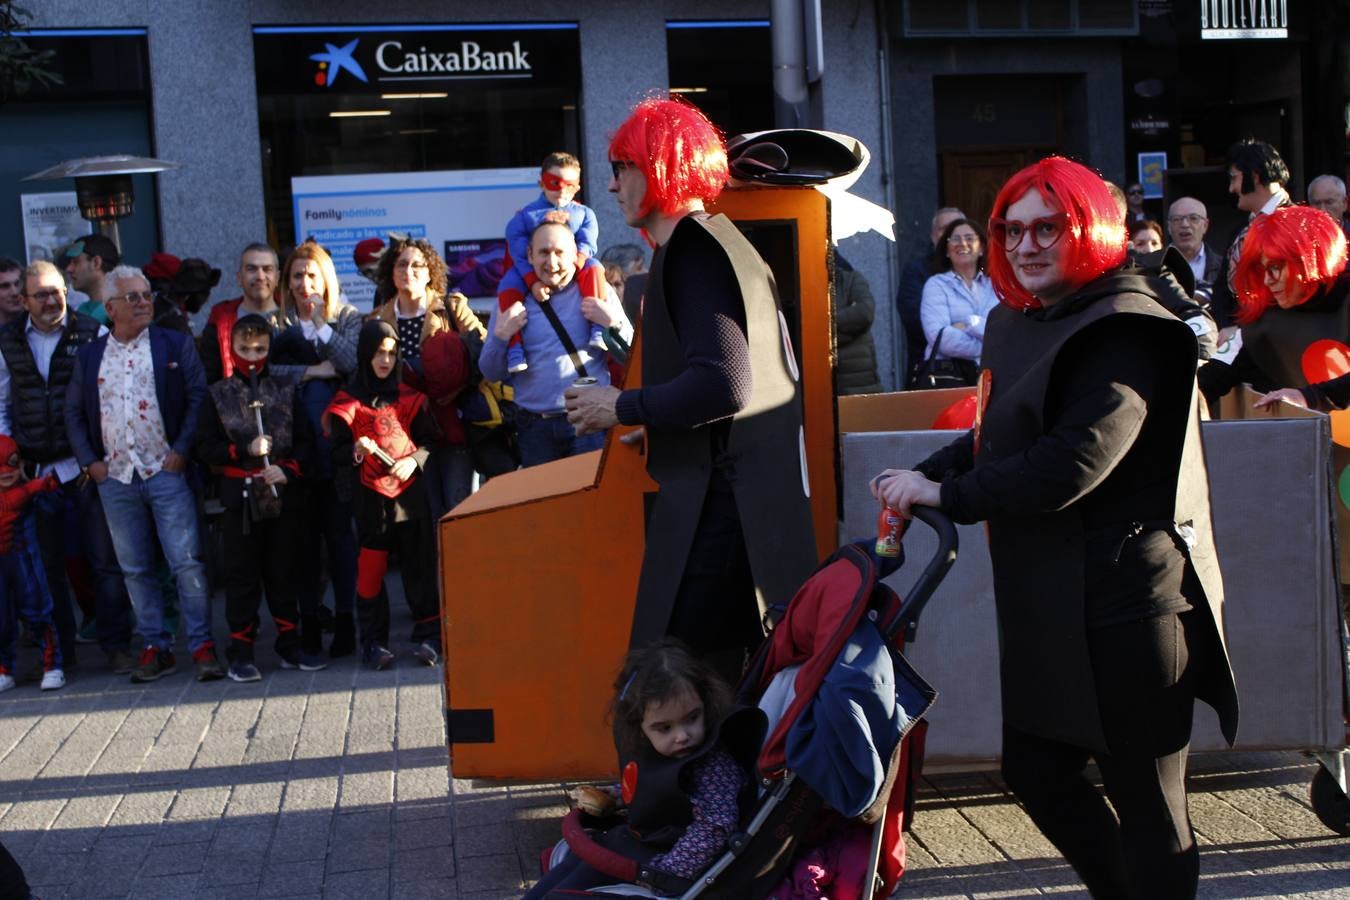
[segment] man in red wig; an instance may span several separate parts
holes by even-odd
[[[655,248],[643,305],[642,387],[632,390],[596,388],[568,391],[569,418],[580,435],[620,424],[645,426],[649,443],[646,467],[660,488],[650,512],[631,641],[634,647],[671,633],[734,679],[746,653],[761,640],[763,616],[773,607],[785,605],[816,565],[802,443],[800,386],[768,266],[728,218],[704,211],[724,187],[729,170],[723,138],[702,113],[684,101],[650,99],[640,103],[613,136],[609,147],[613,176],[609,186],[627,223],[643,232]]]

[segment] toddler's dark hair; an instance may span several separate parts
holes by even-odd
[[[665,638],[647,646],[630,650],[614,683],[615,692],[611,713],[621,753],[627,757],[636,754],[647,740],[640,727],[648,704],[665,701],[691,688],[702,699],[706,732],[710,734],[731,709],[733,697],[732,689],[710,665],[694,657],[686,645],[674,638]]]

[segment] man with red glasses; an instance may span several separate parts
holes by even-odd
[[[575,238],[579,260],[584,264],[578,274],[578,283],[583,299],[603,300],[607,295],[603,266],[595,258],[598,246],[598,226],[592,208],[573,200],[580,187],[580,162],[575,156],[564,152],[553,152],[543,160],[539,182],[541,196],[517,212],[507,224],[506,233],[509,266],[498,287],[499,311],[504,314],[523,301],[527,291],[537,303],[547,302],[551,290],[537,278],[529,260],[530,238],[549,214],[559,210],[567,214],[569,227]],[[507,373],[516,373],[526,369],[528,364],[522,340],[517,336],[507,345]],[[589,344],[599,351],[606,351],[602,327],[593,323],[589,333]]]

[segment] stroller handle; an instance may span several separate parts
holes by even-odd
[[[938,539],[938,548],[905,599],[898,614],[886,631],[885,637],[889,642],[903,629],[905,643],[912,643],[917,632],[917,621],[924,608],[955,561],[959,544],[958,534],[955,525],[947,515],[937,508],[917,505],[910,508],[915,519],[924,523],[935,531]]]

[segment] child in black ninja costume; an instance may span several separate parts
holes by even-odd
[[[240,683],[261,680],[253,654],[259,626],[258,611],[264,590],[277,633],[275,648],[283,667],[314,671],[327,666],[316,646],[301,646],[297,605],[297,567],[306,563],[297,552],[304,521],[304,493],[295,482],[300,475],[297,459],[306,454],[313,436],[298,399],[298,377],[270,372],[267,364],[272,334],[271,324],[258,314],[240,317],[231,328],[232,374],[212,384],[198,423],[196,454],[218,473],[220,501],[224,509],[221,521],[223,582],[226,596],[226,617],[231,635],[228,650],[229,678]],[[306,631],[313,643],[318,637],[317,623],[309,622]]]
[[[390,552],[398,553],[405,596],[413,615],[414,658],[427,665],[438,664],[441,652],[439,599],[433,525],[420,475],[438,431],[423,394],[403,384],[397,331],[384,321],[373,320],[364,324],[358,340],[357,367],[345,389],[337,393],[325,413],[336,467],[352,475],[349,481],[358,539],[357,614],[364,661],[374,669],[386,669],[395,657],[389,649],[389,601],[383,585]]]

